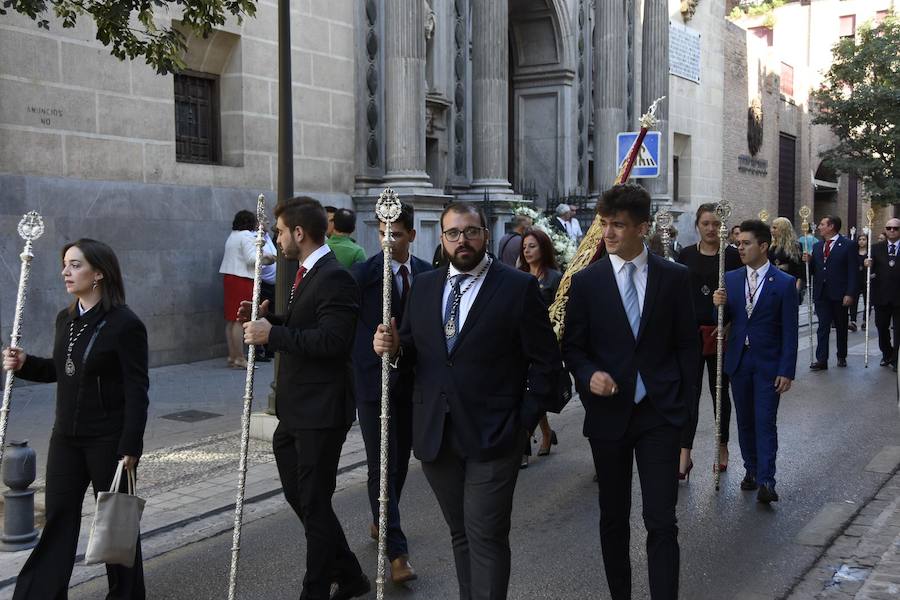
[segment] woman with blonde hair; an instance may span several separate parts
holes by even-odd
[[[797,281],[797,288],[800,295],[800,303],[802,303],[806,287],[805,278],[805,271],[802,261],[802,251],[792,224],[790,220],[784,217],[779,217],[773,220],[771,228],[772,236],[772,243],[769,249],[769,261],[779,269],[795,277]]]

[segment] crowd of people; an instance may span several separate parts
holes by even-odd
[[[351,424],[358,419],[367,455],[371,537],[379,539],[381,356],[391,361],[386,541],[391,580],[399,585],[417,578],[399,507],[413,452],[418,459],[450,531],[460,599],[506,598],[512,555],[509,540],[513,496],[519,471],[527,466],[540,430],[537,456],[547,456],[559,441],[546,416],[563,408],[572,381],[580,397],[596,475],[603,563],[613,599],[631,598],[630,532],[633,465],[636,461],[641,489],[651,598],[678,597],[679,553],[676,508],[679,481],[689,481],[705,371],[711,397],[721,399],[716,471],[729,469],[729,432],[733,405],[744,474],[739,486],[765,504],[780,500],[776,489],[777,413],[780,396],[791,389],[796,372],[799,302],[809,286],[819,323],[814,372],[828,369],[830,332],[836,329],[838,366],[846,367],[848,334],[870,320],[856,308],[868,272],[882,365],[896,369],[900,312],[900,219],[890,219],[878,243],[841,236],[841,219],[827,215],[818,222],[819,237],[797,237],[788,219],[748,220],[734,226],[724,252],[725,286],[719,287],[720,221],[714,204],[701,204],[695,215],[698,243],[653,251],[650,197],[643,188],[625,183],[605,191],[596,204],[605,255],[572,276],[564,324],[558,340],[547,313],[563,278],[549,234],[518,215],[492,254],[490,226],[478,206],[456,201],[440,214],[442,267],[411,254],[416,235],[414,207],[405,203],[391,229],[391,323],[382,323],[383,253],[368,258],[353,238],[357,217],[351,210],[326,208],[310,197],[297,197],[276,206],[275,240],[266,236],[260,277],[264,298],[254,321],[249,300],[256,272],[256,217],[246,210],[236,213],[222,262],[228,366],[244,369],[243,344],[259,345],[262,357],[280,352],[273,451],[287,502],[304,526],[307,564],[300,598],[342,600],[368,594],[372,584],[351,549],[332,504],[341,450]],[[14,347],[3,350],[3,367],[24,379],[57,383],[57,414],[48,455],[45,532],[18,577],[14,599],[65,597],[74,561],[84,492],[108,489],[120,459],[133,470],[140,459],[148,402],[147,330],[125,303],[123,280],[114,251],[102,242],[83,238],[62,248],[62,278],[73,302],[57,315],[53,358],[39,358]],[[110,598],[145,598],[139,545],[134,568],[108,565]],[[299,265],[284,314],[273,311],[276,248]],[[554,226],[576,239],[583,235],[568,206],[559,206]],[[724,372],[717,383],[718,342],[725,343]],[[719,330],[718,310],[728,329]]]

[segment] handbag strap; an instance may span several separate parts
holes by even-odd
[[[117,465],[115,474],[111,485],[110,492],[118,492],[121,480],[122,472],[124,468],[124,459],[121,459]]]
[[[133,496],[137,494],[135,492],[136,484],[136,473],[134,468],[127,468],[128,484],[128,494]]]

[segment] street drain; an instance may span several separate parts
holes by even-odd
[[[222,416],[221,414],[195,410],[186,410],[161,416],[160,418],[182,422],[191,423]]]

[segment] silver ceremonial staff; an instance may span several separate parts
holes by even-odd
[[[869,316],[869,312],[871,300],[870,296],[871,286],[871,263],[870,261],[866,271],[866,283],[865,324],[865,334],[864,341],[865,353],[864,366],[868,369],[869,353],[869,331],[870,327]],[[867,222],[867,226],[864,230],[867,236],[867,260],[871,261],[872,229],[872,224],[874,217],[874,210],[870,208],[866,212]]]
[[[33,256],[32,250],[33,242],[43,234],[44,228],[42,217],[34,210],[24,215],[18,225],[17,230],[21,238],[26,241],[20,257],[21,262],[19,283],[17,292],[15,310],[10,343],[11,347],[18,347],[21,336],[21,324]],[[0,407],[0,465],[2,463],[11,397],[15,376],[15,372],[11,370],[6,372],[2,403]]]
[[[228,600],[235,600],[237,575],[240,547],[242,519],[245,492],[250,428],[250,416],[253,398],[255,359],[256,349],[254,345],[248,347],[247,366],[243,403],[241,438],[240,444],[238,488],[235,503],[235,507],[232,552],[229,579]],[[260,194],[257,200],[256,216],[258,221],[256,240],[256,255],[250,320],[254,322],[258,318],[261,283],[261,272],[265,241],[265,196]]]
[[[808,258],[805,263],[806,285],[806,298],[808,322],[808,331],[810,362],[811,366],[815,362],[814,357],[814,351],[812,325],[812,315],[813,289],[809,263],[812,259],[812,249],[810,245],[808,237],[811,233],[811,225],[808,219],[811,215],[811,211],[809,207],[804,205],[798,211],[802,221],[801,230],[805,238],[803,251],[807,254]]]
[[[664,257],[667,260],[673,260],[670,245],[670,226],[672,225],[673,219],[671,213],[665,208],[660,208],[657,212],[655,217],[656,229],[660,234],[663,247]]]
[[[386,352],[382,357],[381,402],[379,507],[378,541],[376,588],[376,598],[380,600],[384,597],[387,520],[388,505],[389,425],[390,414],[389,399],[390,357]],[[387,188],[380,195],[376,203],[375,212],[379,220],[385,224],[385,232],[382,242],[383,257],[382,318],[384,326],[391,327],[391,305],[393,280],[391,263],[393,242],[392,231],[392,224],[399,218],[402,206],[399,197],[391,188]]]
[[[714,478],[715,490],[719,492],[720,486],[721,440],[721,420],[723,385],[723,365],[725,333],[724,328],[724,321],[725,305],[717,306],[717,338],[716,371],[715,422],[716,458],[714,464]],[[715,214],[720,221],[719,236],[720,243],[719,248],[718,289],[724,288],[725,260],[725,254],[728,242],[728,232],[727,223],[732,211],[730,203],[724,199],[716,204]]]

